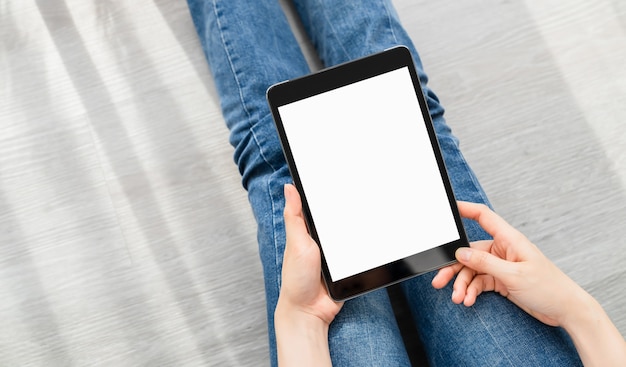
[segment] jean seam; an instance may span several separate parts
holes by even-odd
[[[373,345],[372,343],[374,342],[371,335],[369,323],[367,323],[367,339],[369,348],[370,356],[373,356],[374,352],[373,349]],[[371,357],[370,360],[371,362]]]
[[[275,257],[274,255],[275,263],[275,267],[278,273],[279,267],[279,262],[278,260],[280,255],[278,249],[276,230],[277,226],[276,219],[277,211],[276,211],[274,195],[272,193],[272,180],[273,182],[272,176],[268,176],[268,181],[266,186],[268,191],[268,195],[270,199],[271,205],[272,217],[271,215],[272,221],[272,242],[274,243],[274,247]],[[281,276],[276,276],[276,281],[277,289],[281,289]]]
[[[470,173],[468,175],[471,180],[472,184],[474,188],[474,191],[478,193],[483,203],[491,207],[491,205],[482,187],[479,183],[475,174],[466,160],[460,149],[455,149],[454,152],[462,163],[466,171]],[[450,140],[453,143],[458,146],[458,141],[453,136],[449,136],[437,134],[437,139],[440,141],[444,139]]]
[[[470,176],[471,179],[483,202],[484,203],[490,207],[491,207],[491,204],[484,191],[482,187],[478,181],[472,169],[472,173]],[[464,165],[468,167],[469,170],[471,168],[464,158],[465,157],[461,157],[463,158]]]
[[[335,38],[338,45],[339,44],[340,45],[343,52],[347,60],[351,59],[350,58],[350,55],[345,48],[341,40],[337,35],[337,33],[333,25],[333,22],[330,21],[325,10],[322,10],[325,18],[326,22],[331,30],[333,38]],[[317,5],[320,9],[325,9],[324,5],[318,0]],[[325,64],[328,60],[324,60]]]
[[[459,150],[457,153],[458,154],[460,159],[462,160],[463,164],[470,173],[469,176],[471,180],[476,192],[479,194],[481,199],[483,203],[490,207],[491,207],[491,204],[484,191],[482,187],[478,181],[473,170],[472,170],[470,166],[467,162],[465,158]]]
[[[248,129],[256,146],[260,156],[265,164],[269,166],[274,173],[278,170],[272,165],[263,152],[262,146],[253,128],[254,124],[252,115],[246,103],[241,82],[239,76],[238,70],[235,66],[234,57],[234,50],[230,49],[226,41],[225,30],[218,7],[217,1],[213,0],[213,9],[221,41],[234,79],[237,86],[240,102],[247,118]],[[275,204],[271,186],[272,178],[270,174],[266,187],[271,204],[272,216],[272,228],[276,228],[275,211]],[[278,269],[278,260],[279,256],[278,251],[277,237],[274,229],[272,232],[275,256],[274,255],[276,269]],[[280,289],[280,280],[278,276],[276,281],[278,289]]]
[[[393,23],[391,18],[391,14],[388,7],[386,2],[382,0],[382,4],[385,10],[387,17],[387,18],[389,25],[389,29],[393,38],[395,43],[398,44],[399,42],[394,31],[393,27]]]
[[[495,345],[501,353],[506,359],[510,366],[514,366],[513,362],[510,359],[501,346],[498,342],[498,340],[494,337],[486,323],[484,321],[480,314],[473,305],[471,308],[489,335]]]
[[[213,0],[213,10],[216,20],[218,30],[220,34],[220,39],[228,61],[229,66],[238,89],[239,99],[243,109],[247,117],[248,130],[249,130],[256,146],[258,147],[259,154],[265,163],[271,168],[274,173],[277,170],[266,157],[263,152],[262,146],[252,127],[254,125],[252,115],[245,100],[243,93],[242,83],[241,83],[238,70],[235,66],[234,57],[234,51],[229,48],[225,36],[225,28],[222,23],[221,18],[221,14],[218,8],[217,1]]]

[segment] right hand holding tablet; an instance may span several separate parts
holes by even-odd
[[[480,241],[471,243],[471,248],[459,248],[455,254],[459,263],[441,269],[432,281],[433,287],[441,289],[457,274],[453,287],[452,301],[470,307],[476,302],[476,296],[485,291],[495,291],[507,298],[535,318],[549,325],[563,327],[571,337],[585,366],[626,366],[626,341],[597,301],[560,270],[532,243],[522,234],[484,205],[464,202],[457,202],[461,216],[474,220],[492,236],[494,240]]]
[[[496,291],[539,320],[549,325],[562,326],[571,314],[570,305],[575,304],[574,300],[588,298],[588,294],[544,256],[542,252],[522,234],[486,206],[465,202],[457,202],[461,216],[474,220],[492,236],[493,240],[473,242],[470,248],[461,248],[457,250],[456,257],[459,263],[440,270],[433,282],[434,288],[442,288],[458,273],[454,283],[452,300],[459,305],[462,301],[465,306],[472,306],[476,301],[476,296],[485,291]]]

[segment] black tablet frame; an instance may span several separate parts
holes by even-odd
[[[322,272],[330,296],[337,301],[349,299],[364,293],[394,284],[415,276],[455,263],[455,250],[460,247],[469,246],[468,242],[432,122],[410,51],[404,46],[398,46],[379,53],[339,65],[303,77],[272,85],[267,92],[267,99],[271,109],[284,154],[294,183],[302,199],[304,217],[310,234],[320,248],[322,260]],[[332,281],[324,255],[323,244],[320,244],[315,225],[292,153],[278,109],[281,106],[322,93],[405,67],[408,67],[429,137],[456,224],[460,239],[337,281]]]

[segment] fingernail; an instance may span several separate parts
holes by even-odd
[[[290,201],[290,195],[289,184],[285,184],[284,187],[284,195],[286,202]]]
[[[467,262],[470,260],[472,251],[468,248],[459,248],[457,251],[457,258],[462,261]]]
[[[284,187],[284,194],[286,202],[292,202],[294,199],[294,191],[295,187],[291,184],[285,184]]]

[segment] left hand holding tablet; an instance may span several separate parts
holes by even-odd
[[[343,302],[334,302],[329,296],[321,276],[321,263],[319,247],[310,236],[307,230],[303,216],[301,200],[295,186],[287,184],[284,188],[286,203],[284,211],[285,226],[287,239],[282,271],[282,282],[279,300],[279,305],[316,317],[329,325],[341,308]]]
[[[301,199],[294,185],[284,185],[286,203],[284,211],[285,226],[287,239],[282,271],[282,282],[280,294],[275,314],[275,324],[279,364],[287,366],[293,365],[302,366],[331,366],[330,356],[328,348],[328,327],[342,307],[343,302],[336,302],[331,299],[322,280],[320,251],[317,245],[308,233],[303,217]]]

